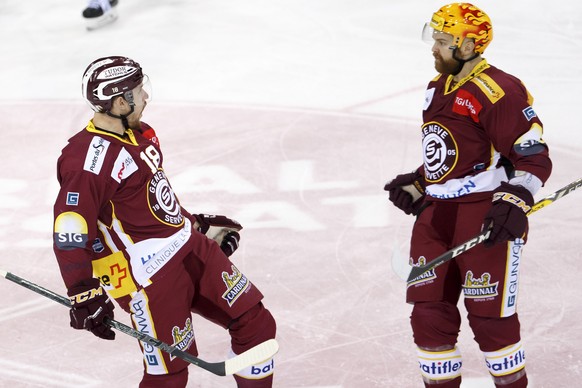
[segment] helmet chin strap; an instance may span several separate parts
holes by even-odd
[[[116,118],[121,120],[123,125],[126,130],[131,128],[130,127],[127,119],[129,115],[131,115],[134,111],[134,105],[132,104],[130,105],[131,109],[130,112],[124,115],[115,115],[113,114],[109,111],[106,112],[107,115],[111,117]]]
[[[458,66],[455,69],[451,74],[451,75],[455,75],[459,74],[463,67],[464,67],[465,63],[474,59],[479,56],[479,53],[475,52],[474,55],[467,59],[461,59],[456,56],[457,51],[459,47],[457,46],[453,49],[452,58],[458,62]]]
[[[134,111],[135,106],[133,97],[133,93],[131,90],[125,92],[122,97],[129,105],[131,109],[130,109],[129,113],[128,113],[124,115],[120,114],[121,115],[115,115],[113,114],[109,111],[105,112],[111,117],[116,118],[121,120],[123,125],[126,130],[130,128],[127,117],[132,114]]]

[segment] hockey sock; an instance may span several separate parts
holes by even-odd
[[[496,388],[526,388],[528,384],[527,374],[526,376],[525,373],[522,377],[515,381],[511,383],[502,385],[502,384],[495,383]]]
[[[493,352],[484,352],[487,367],[492,376],[497,377],[505,376],[516,373],[525,367],[525,354],[521,342],[517,343]]]
[[[435,383],[424,383],[425,387],[426,388],[459,388],[461,384],[461,378],[460,376],[452,380],[442,383],[443,382]]]
[[[460,350],[456,347],[453,349],[442,351],[430,351],[419,348],[417,348],[417,352],[419,361],[420,371],[425,382],[432,381],[437,382],[441,380],[455,379],[461,375],[462,360]]]

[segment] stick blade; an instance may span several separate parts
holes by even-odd
[[[259,364],[273,357],[279,351],[279,344],[275,339],[271,339],[264,342],[230,359],[225,361],[225,374],[230,375],[234,374],[244,369],[253,365]]]
[[[402,255],[398,242],[395,242],[391,258],[391,263],[393,271],[400,279],[404,281],[408,279],[410,275],[411,269],[408,258]]]
[[[427,271],[428,270],[423,268],[425,267],[417,267],[413,266],[411,269],[407,279],[406,279],[408,284],[409,283],[414,280]]]

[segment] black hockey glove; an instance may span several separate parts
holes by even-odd
[[[76,329],[85,329],[91,331],[94,335],[103,339],[110,340],[115,339],[115,332],[108,326],[104,322],[105,317],[114,318],[114,306],[106,293],[101,286],[98,279],[91,278],[77,284],[69,289],[67,293],[71,301],[70,318],[70,326]]]
[[[195,228],[200,232],[218,243],[221,249],[225,254],[227,256],[231,256],[238,247],[239,246],[240,236],[239,231],[244,227],[236,221],[227,217],[220,215],[197,214],[192,216],[196,219]]]
[[[389,192],[389,199],[397,207],[407,214],[417,215],[422,205],[425,195],[425,181],[423,175],[417,170],[413,172],[405,174],[398,175],[384,186],[384,190]]]
[[[534,203],[534,198],[530,191],[524,187],[502,182],[500,186],[493,192],[492,207],[486,215],[483,224],[485,228],[490,228],[491,232],[489,238],[483,242],[486,247],[490,247],[496,244],[521,238],[525,235],[528,227],[528,221],[527,214]]]

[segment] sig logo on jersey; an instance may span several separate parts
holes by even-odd
[[[248,289],[250,283],[246,277],[233,265],[231,266],[233,272],[234,273],[230,274],[226,271],[222,272],[222,279],[225,284],[227,288],[226,292],[221,297],[227,301],[229,306],[232,306],[244,291]]]
[[[65,212],[56,217],[54,224],[54,232],[53,236],[55,245],[60,249],[65,250],[71,250],[77,248],[85,248],[88,238],[88,229],[86,220],[80,215],[74,212]]]
[[[431,183],[435,183],[440,181],[451,172],[457,163],[458,155],[458,147],[449,130],[437,122],[428,122],[422,126],[422,142],[424,162],[425,176],[426,180]]]

